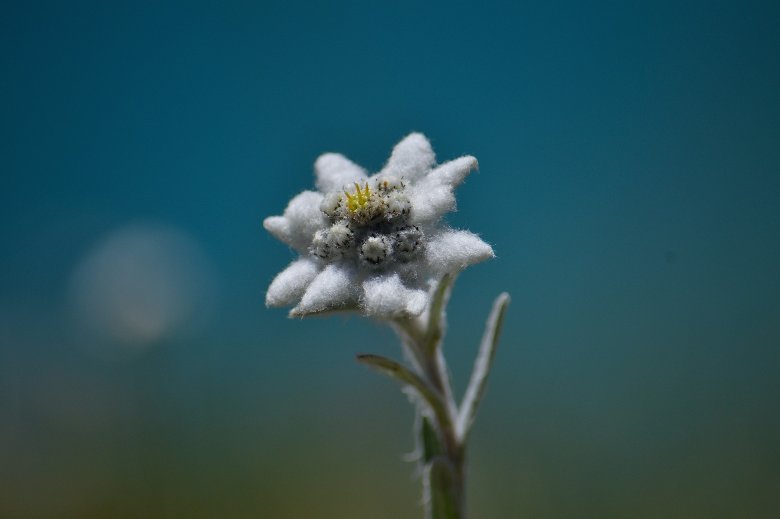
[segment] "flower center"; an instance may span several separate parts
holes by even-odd
[[[350,212],[356,212],[367,204],[371,198],[371,194],[368,182],[366,182],[364,190],[362,192],[360,186],[356,181],[355,186],[355,193],[353,194],[345,190],[345,194],[347,198],[346,206]]]
[[[330,227],[318,230],[314,236],[310,250],[312,254],[327,262],[350,261],[369,269],[383,269],[397,262],[404,263],[415,259],[423,242],[423,233],[418,227],[410,225],[411,202],[405,191],[406,186],[401,179],[388,176],[366,181],[363,186],[354,182],[354,190],[347,188],[340,192],[326,193],[320,208],[330,221]]]

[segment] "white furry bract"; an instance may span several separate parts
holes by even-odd
[[[471,232],[451,229],[441,224],[441,216],[455,209],[454,190],[477,165],[475,157],[465,156],[437,166],[430,142],[422,134],[412,133],[395,146],[387,163],[379,173],[369,177],[365,170],[340,154],[326,153],[318,158],[315,165],[317,191],[305,191],[292,199],[282,215],[265,218],[265,229],[298,252],[301,256],[272,280],[266,296],[267,306],[293,306],[290,316],[303,316],[335,311],[356,311],[382,320],[421,315],[428,306],[431,293],[445,274],[454,274],[468,266],[493,257],[492,247]]]

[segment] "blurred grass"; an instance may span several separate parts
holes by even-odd
[[[305,370],[306,376],[269,381],[256,380],[251,369],[226,376],[217,366],[206,368],[211,352],[169,345],[132,362],[91,373],[52,358],[36,365],[36,374],[4,365],[0,454],[0,517],[25,519],[58,517],[115,518],[238,518],[379,518],[418,517],[419,483],[412,478],[413,465],[401,461],[401,455],[413,449],[411,408],[392,383],[351,362],[345,346],[329,353],[346,367],[338,373]],[[772,517],[778,506],[776,428],[773,415],[735,406],[714,412],[703,407],[681,420],[673,410],[633,411],[623,400],[589,408],[558,397],[539,402],[538,387],[522,368],[516,381],[501,374],[515,370],[505,365],[492,383],[474,433],[470,454],[469,506],[474,518],[554,517],[653,518]],[[649,419],[667,419],[669,423],[648,423]]]

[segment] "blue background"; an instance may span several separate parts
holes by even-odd
[[[780,125],[778,4],[754,2],[626,2],[386,3],[66,3],[5,4],[0,21],[0,232],[0,516],[9,518],[262,517],[416,517],[419,490],[400,454],[412,450],[411,410],[395,387],[352,361],[358,351],[400,356],[390,331],[356,317],[294,321],[262,304],[267,283],[294,255],[262,230],[262,218],[281,212],[291,196],[313,185],[312,163],[321,151],[339,151],[372,170],[380,169],[394,143],[414,129],[429,136],[440,160],[475,154],[481,167],[459,190],[459,211],[448,218],[453,226],[474,230],[495,247],[497,259],[464,272],[452,297],[447,352],[461,391],[493,296],[506,289],[514,296],[488,394],[472,439],[469,504],[473,517],[770,518],[780,511]],[[195,239],[212,267],[215,289],[209,318],[118,359],[99,354],[104,339],[77,331],[68,293],[74,270],[99,240],[138,221],[171,226]]]

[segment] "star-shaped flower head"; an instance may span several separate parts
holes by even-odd
[[[304,191],[290,201],[282,216],[267,217],[264,222],[265,229],[298,252],[301,256],[272,280],[266,296],[267,306],[293,306],[290,316],[303,316],[335,311],[357,311],[369,316],[384,319],[417,316],[426,310],[432,293],[444,275],[456,273],[468,266],[492,257],[492,248],[472,232],[450,229],[440,222],[444,214],[455,209],[454,189],[478,165],[475,157],[465,156],[437,166],[431,144],[423,134],[412,133],[396,145],[387,163],[379,173],[369,176],[364,169],[339,154],[327,153],[320,156],[315,163],[317,191]]]

